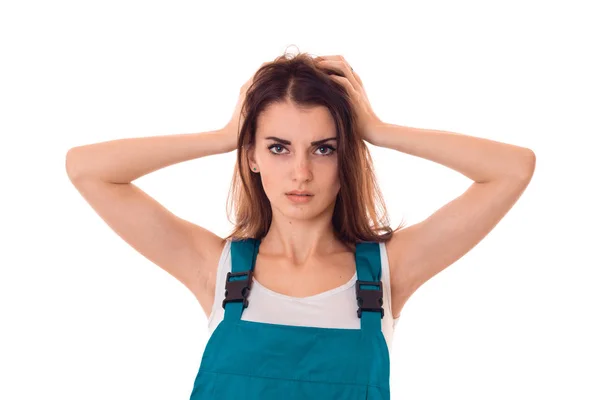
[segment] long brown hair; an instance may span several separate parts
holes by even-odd
[[[330,78],[328,74],[341,75],[336,71],[317,66],[313,57],[305,53],[299,53],[291,57],[287,54],[278,57],[272,62],[265,64],[255,73],[252,83],[248,88],[241,112],[244,118],[238,137],[237,158],[227,203],[227,217],[235,226],[226,239],[240,240],[246,238],[262,239],[268,231],[272,218],[271,204],[262,186],[260,175],[251,172],[247,161],[248,151],[255,145],[257,116],[272,103],[290,101],[299,107],[326,106],[335,121],[338,144],[338,174],[341,188],[336,198],[332,221],[336,237],[351,248],[358,242],[368,241],[387,242],[394,232],[405,226],[404,221],[394,231],[389,225],[388,213],[376,178],[370,153],[365,143],[355,128],[356,115],[352,107],[350,98],[344,87]],[[230,219],[231,207],[235,207],[235,222]]]

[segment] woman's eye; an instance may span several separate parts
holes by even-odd
[[[284,147],[280,145],[274,144],[276,145],[269,146],[268,149],[270,150],[274,148],[281,148],[283,149]],[[274,154],[282,154],[278,152],[274,152],[270,151]]]
[[[335,150],[336,149],[331,146],[327,145],[322,145],[324,146],[320,146],[316,149],[319,151],[322,149],[331,150],[328,152],[320,152],[320,155],[323,155],[328,156],[333,154]],[[272,145],[267,148],[270,150],[276,148],[284,149],[286,148],[281,145],[275,144]],[[282,152],[278,151],[271,151],[272,154],[279,155],[283,154]]]
[[[320,146],[319,149],[326,149],[330,150],[330,152],[324,155],[330,155],[334,152],[335,148],[332,147],[327,145],[328,146]]]

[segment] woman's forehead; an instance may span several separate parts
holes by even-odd
[[[299,110],[297,107],[283,106],[279,108],[273,107],[266,110],[259,116],[257,123],[257,138],[266,140],[268,138],[282,139],[281,142],[287,141],[293,144],[297,142],[311,144],[316,141],[322,140],[336,136],[335,122],[325,107]]]

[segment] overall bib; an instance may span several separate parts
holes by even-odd
[[[247,298],[251,289],[252,275],[260,243],[259,239],[246,239],[231,242],[232,272],[228,272],[223,305],[225,310],[223,319],[215,329],[207,342],[191,394],[190,400],[266,400],[275,399],[298,400],[314,399],[323,400],[390,400],[389,384],[390,364],[388,349],[381,327],[383,296],[382,290],[380,250],[378,242],[367,242],[357,243],[355,252],[357,275],[356,289],[358,309],[357,316],[361,321],[361,329],[347,329],[284,325],[241,320],[241,315],[249,303]]]

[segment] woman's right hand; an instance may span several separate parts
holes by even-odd
[[[237,147],[238,139],[240,129],[244,122],[244,118],[241,114],[241,109],[246,97],[247,90],[252,83],[256,72],[240,87],[238,100],[232,116],[230,120],[222,130],[229,144],[228,148],[234,151]],[[269,62],[264,62],[261,66],[261,68],[268,63]]]

